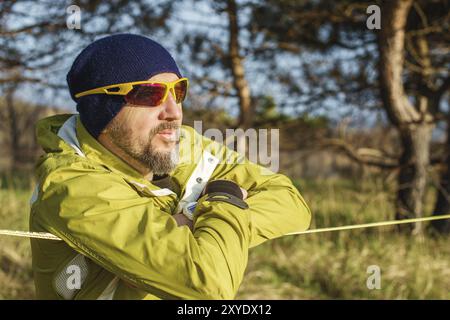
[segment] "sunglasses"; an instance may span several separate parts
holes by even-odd
[[[143,81],[118,84],[93,89],[82,92],[75,95],[76,98],[94,94],[122,95],[127,103],[135,105],[153,107],[161,105],[167,98],[170,90],[177,104],[183,102],[187,94],[189,83],[188,78],[181,78],[172,82],[161,82]]]

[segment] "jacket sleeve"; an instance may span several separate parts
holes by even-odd
[[[118,176],[112,173],[80,168],[72,168],[53,171],[42,187],[42,193],[35,209],[36,223],[61,238],[74,249],[121,278],[142,289],[165,299],[233,299],[242,280],[247,263],[250,234],[249,219],[243,210],[225,202],[208,202],[204,196],[200,201],[196,209],[199,214],[193,233],[185,226],[179,227],[171,214],[159,208],[153,198],[141,197]]]
[[[239,154],[220,144],[205,138],[203,144],[209,145],[206,147],[222,160],[222,164],[216,170],[214,179],[228,179],[233,181],[249,192],[246,201],[250,208],[244,211],[249,215],[251,232],[250,244],[250,248],[258,245],[267,240],[279,237],[292,232],[308,230],[311,220],[311,211],[300,193],[288,177],[282,174],[275,173],[261,166],[250,161]]]
[[[292,232],[308,230],[311,220],[311,211],[301,195],[289,178],[282,174],[272,173],[269,174],[267,169],[253,163],[249,163],[242,165],[246,168],[236,169],[237,170],[242,170],[243,174],[237,180],[243,179],[240,183],[243,188],[248,190],[248,197],[246,201],[249,206],[249,214],[251,229],[251,238],[250,247],[256,246],[267,240],[277,238]]]

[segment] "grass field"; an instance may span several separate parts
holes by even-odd
[[[450,238],[424,236],[414,237],[396,232],[395,227],[375,228],[308,235],[290,236],[270,241],[251,250],[246,275],[238,294],[238,299],[450,299]],[[311,228],[316,228],[393,219],[393,204],[394,188],[376,179],[361,184],[343,180],[317,181],[297,181],[296,183],[313,211],[313,223]],[[0,236],[0,299],[33,299],[34,287],[32,279],[29,240]],[[23,178],[2,179],[0,191],[0,228],[28,230],[28,200],[31,194],[32,183]],[[368,277],[367,268],[371,265],[378,265],[381,271],[381,289],[367,289],[366,282]],[[431,212],[433,192],[430,188],[426,214]]]

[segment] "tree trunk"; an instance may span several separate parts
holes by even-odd
[[[424,205],[426,192],[427,179],[430,155],[429,152],[429,147],[431,140],[433,126],[429,124],[423,123],[409,126],[401,130],[401,136],[403,147],[402,155],[400,160],[401,166],[398,179],[398,185],[396,207],[396,219],[402,219],[423,216]],[[416,223],[414,228],[410,225],[402,226],[402,230],[411,230],[415,233],[422,233],[422,223]]]
[[[436,203],[433,211],[433,215],[441,215],[450,213],[450,117],[447,121],[447,139],[446,143],[448,148],[444,165],[444,169],[441,174]],[[442,234],[450,234],[450,219],[446,219],[444,220],[437,220],[432,222],[431,225],[433,229]]]
[[[407,17],[412,4],[412,0],[391,0],[383,2],[382,15],[382,26],[378,36],[378,47],[380,55],[378,69],[379,67],[379,73],[380,91],[383,102],[383,106],[391,122],[400,129],[402,125],[419,121],[421,116],[414,106],[410,102],[404,88],[403,79],[403,73],[405,54],[405,32]]]
[[[19,138],[20,140],[18,125],[18,119],[16,110],[14,104],[14,89],[8,89],[6,95],[6,104],[7,116],[9,128],[9,139],[10,161],[10,169],[14,170],[18,168],[21,161],[19,154],[20,144]]]
[[[422,97],[417,101],[417,107],[411,104],[405,91],[402,78],[405,53],[405,36],[406,22],[413,0],[390,0],[383,2],[382,15],[382,25],[379,33],[378,44],[380,54],[379,67],[380,92],[383,102],[383,106],[392,123],[396,126],[400,133],[403,149],[400,164],[401,168],[398,179],[398,186],[396,206],[396,217],[400,219],[419,217],[423,215],[423,205],[425,198],[427,178],[427,171],[429,163],[429,150],[433,125],[433,119],[428,110],[429,105],[428,100]],[[421,224],[416,224],[414,231],[421,232]]]
[[[239,29],[237,13],[237,5],[235,0],[227,0],[227,12],[229,20],[229,54],[231,69],[233,77],[233,85],[238,95],[240,110],[238,126],[245,129],[250,128],[253,122],[253,109],[252,107],[250,89],[247,81],[245,78],[245,71],[242,58],[239,53]]]

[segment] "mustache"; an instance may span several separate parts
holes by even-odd
[[[152,137],[161,131],[168,129],[172,129],[177,130],[177,137],[179,136],[179,132],[181,127],[181,124],[173,122],[165,122],[158,125],[154,128],[151,130],[150,135]]]

